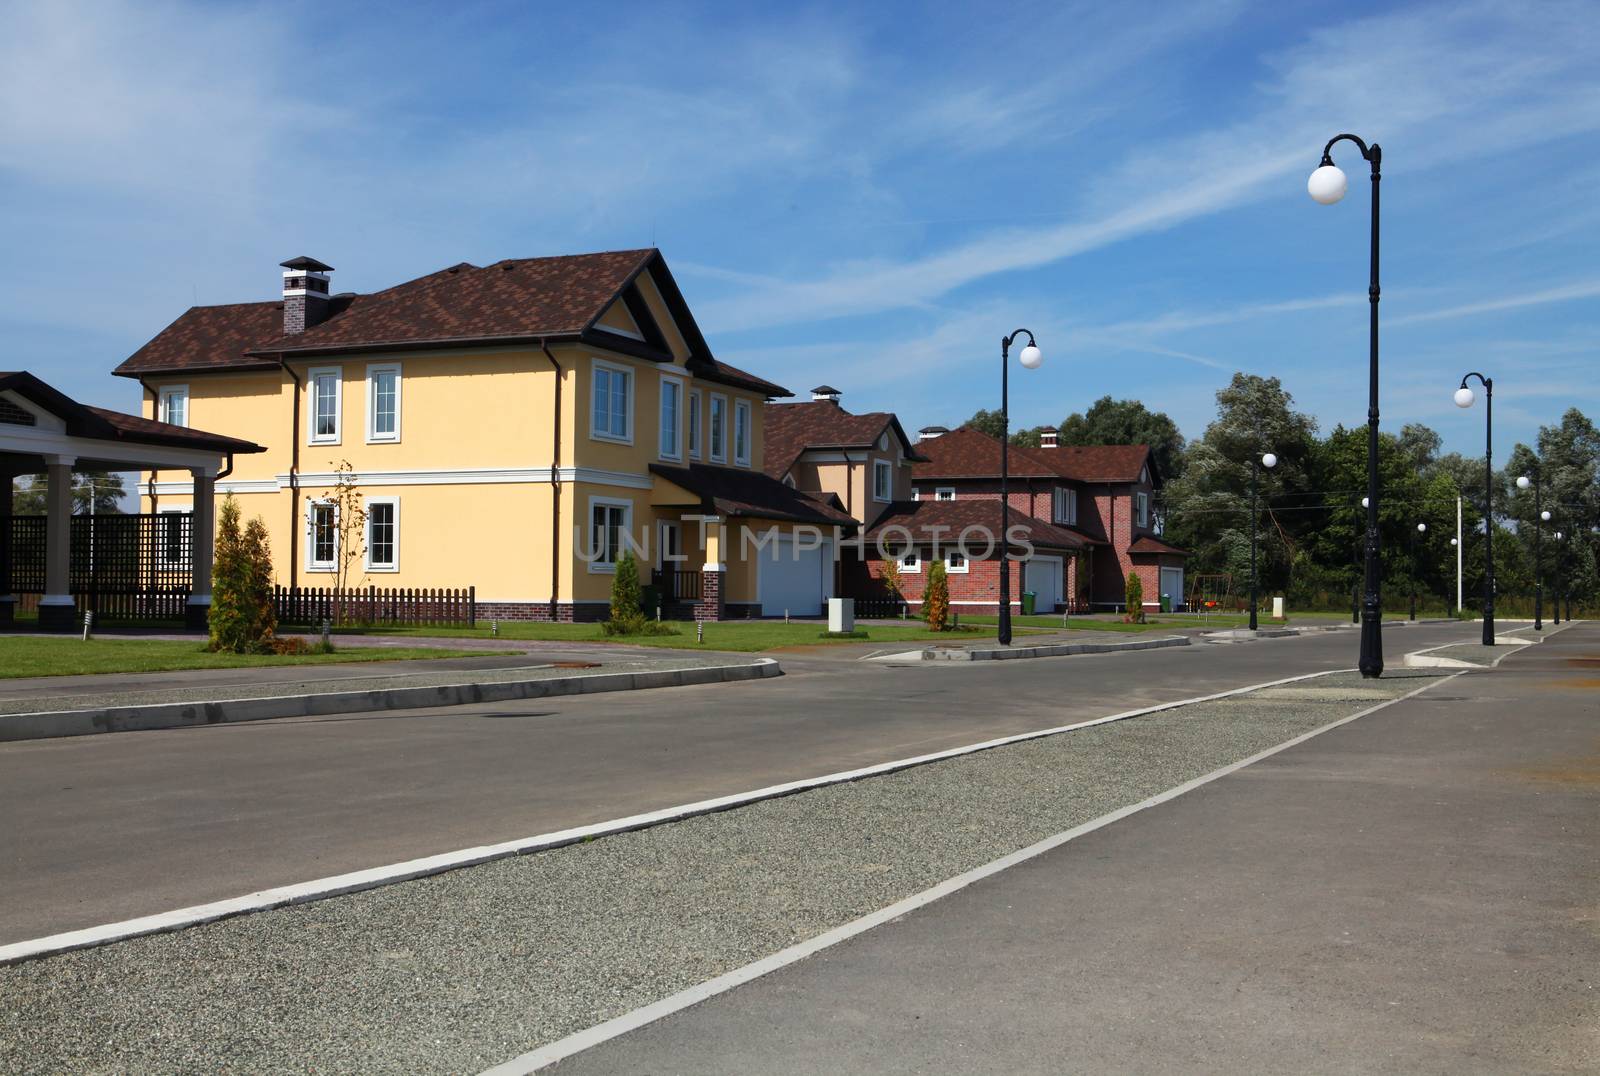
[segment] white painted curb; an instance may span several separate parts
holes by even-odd
[[[783,675],[779,662],[768,657],[741,664],[507,681],[332,692],[252,698],[0,715],[0,742],[275,719],[488,703],[583,694],[742,681]]]
[[[889,906],[748,965],[522,1055],[485,1071],[481,1076],[523,1076],[656,1021],[797,962],[876,927],[892,921],[987,878],[1136,813],[1161,804],[1338,727],[1415,696],[1462,673],[1436,678],[1405,694],[1303,734],[1132,805],[1124,807],[957,876]]]
[[[486,846],[481,846],[256,892],[234,898],[0,946],[0,966],[158,933],[168,932],[236,916],[348,894],[524,854],[535,853],[602,836],[642,829],[827,786],[859,780],[986,750],[1281,685],[1354,670],[1336,669],[1290,677],[1127,711],[1071,724],[992,739],[974,744],[686,804],[621,818]]]

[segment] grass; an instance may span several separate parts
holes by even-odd
[[[640,646],[754,652],[801,645],[823,645],[867,641],[877,643],[923,642],[992,637],[995,633],[992,623],[970,631],[966,629],[969,618],[963,617],[963,631],[940,633],[930,631],[918,621],[886,626],[875,624],[864,625],[865,637],[826,639],[826,622],[811,620],[786,623],[775,621],[728,621],[704,623],[704,642],[698,642],[694,622],[672,622],[680,634],[661,636],[605,636],[599,624],[560,624],[501,621],[497,638],[504,640],[615,643]],[[404,628],[340,629],[369,634],[442,638],[492,638],[487,625],[471,628],[430,627]]]
[[[100,638],[85,642],[75,637],[41,637],[21,636],[0,638],[0,678],[10,678],[260,667],[485,656],[485,651],[412,647],[347,649],[329,654],[283,655],[244,655],[206,652],[198,642],[165,640]]]

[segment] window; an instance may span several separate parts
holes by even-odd
[[[591,555],[588,566],[590,572],[614,572],[616,564],[623,550],[623,544],[628,533],[631,503],[591,498],[591,533],[589,551]]]
[[[751,407],[747,400],[736,400],[735,405],[734,439],[735,463],[744,466],[749,466],[751,461]]]
[[[935,501],[954,501],[956,498],[956,490],[952,487],[938,487],[935,491]]]
[[[873,471],[873,496],[875,501],[886,502],[892,500],[893,486],[893,468],[891,462],[884,460],[875,460]]]
[[[969,566],[966,557],[958,551],[947,551],[944,556],[947,572],[957,574],[969,573]]]
[[[399,506],[397,498],[368,498],[366,502],[367,522],[366,544],[367,548],[366,567],[369,571],[382,572],[398,572],[398,528]]]
[[[591,436],[597,439],[632,443],[631,419],[632,373],[626,368],[593,360]]]
[[[1143,491],[1135,493],[1135,512],[1138,526],[1146,528],[1149,524],[1149,494]]]
[[[701,423],[701,393],[697,390],[693,390],[688,395],[688,454],[693,459],[700,459],[702,452]]]
[[[342,386],[341,370],[335,368],[310,370],[308,378],[311,408],[310,439],[312,444],[338,444],[341,436]]]
[[[920,487],[913,486],[911,490],[911,496],[913,501],[920,501]]]
[[[902,573],[921,574],[921,559],[917,550],[907,550],[899,559],[899,569]]]
[[[713,394],[710,398],[709,428],[710,458],[713,462],[726,462],[725,421],[726,398]]]
[[[663,376],[661,380],[659,437],[659,453],[662,458],[678,460],[682,458],[680,438],[683,389],[682,382],[675,378]]]
[[[165,388],[160,391],[159,420],[173,425],[188,426],[188,402],[189,392],[187,386],[174,386]]]
[[[1053,513],[1055,522],[1072,525],[1077,524],[1077,490],[1069,488],[1056,487],[1054,491],[1054,498]]]
[[[367,441],[372,442],[398,442],[400,438],[400,416],[401,382],[400,367],[394,364],[368,366],[367,372],[368,413],[367,418]]]
[[[313,502],[308,507],[309,532],[308,537],[307,570],[312,571],[330,572],[336,570],[338,549],[337,505],[331,502]]]

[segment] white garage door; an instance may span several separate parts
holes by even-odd
[[[1024,564],[1024,589],[1036,593],[1035,610],[1042,613],[1053,613],[1061,598],[1062,558],[1035,555]]]
[[[797,548],[793,538],[779,538],[775,544],[764,549],[758,555],[758,596],[763,616],[780,617],[787,613],[792,616],[819,616],[824,612],[826,599],[832,595],[833,567],[830,542],[824,541],[819,549]]]
[[[1170,596],[1172,609],[1178,609],[1185,603],[1185,597],[1183,589],[1184,583],[1184,571],[1182,567],[1161,567],[1160,572],[1161,593]]]

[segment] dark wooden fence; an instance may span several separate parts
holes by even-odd
[[[357,587],[347,588],[292,588],[274,586],[273,599],[278,621],[283,624],[315,625],[326,619],[343,624],[395,626],[475,626],[476,614],[475,587],[450,589]]]
[[[662,603],[697,601],[701,599],[703,577],[701,571],[689,570],[670,570],[658,569],[652,572],[651,582],[657,589]]]

